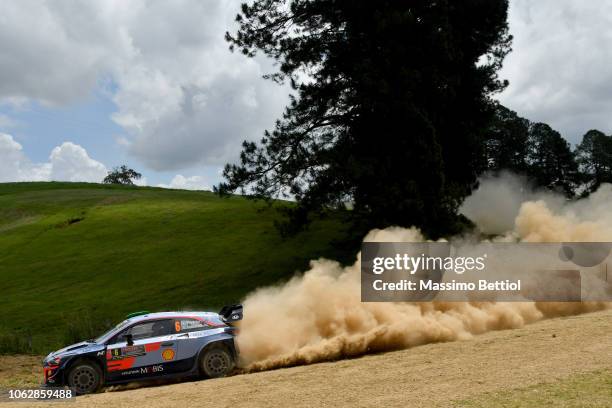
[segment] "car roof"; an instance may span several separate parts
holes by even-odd
[[[213,312],[193,311],[169,311],[167,312],[161,312],[149,313],[132,317],[125,320],[132,323],[154,319],[172,318],[189,317],[215,317],[219,315]]]

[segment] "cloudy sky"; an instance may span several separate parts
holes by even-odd
[[[207,188],[219,181],[222,164],[237,157],[242,139],[259,139],[264,129],[272,126],[287,101],[288,90],[260,77],[271,70],[269,60],[248,58],[229,52],[222,35],[231,27],[240,2],[231,0],[190,0],[155,1],[133,0],[66,1],[0,0],[0,182],[30,180],[100,181],[111,167],[125,163],[143,173],[146,184],[191,189]],[[612,57],[612,2],[567,0],[511,0],[510,27],[515,40],[502,74],[512,84],[500,97],[503,103],[529,119],[549,123],[574,144],[587,129],[595,128],[612,133],[612,68],[608,67]]]

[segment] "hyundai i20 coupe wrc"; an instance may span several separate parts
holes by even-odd
[[[72,345],[51,353],[43,360],[44,386],[50,387],[69,386],[79,394],[92,393],[107,385],[146,380],[196,376],[211,378],[225,376],[234,368],[239,353],[234,341],[237,329],[231,325],[243,318],[243,307],[239,304],[224,307],[219,313],[203,312],[165,312],[157,313],[139,312],[128,315],[127,319],[97,338]]]

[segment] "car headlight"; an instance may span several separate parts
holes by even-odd
[[[52,357],[54,358],[49,358],[47,361],[47,365],[51,367],[55,367],[59,365],[61,361],[61,357]]]

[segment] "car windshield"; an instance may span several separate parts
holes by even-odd
[[[94,340],[94,342],[99,343],[103,342],[104,341],[112,335],[123,328],[128,325],[129,321],[129,319],[121,322]]]

